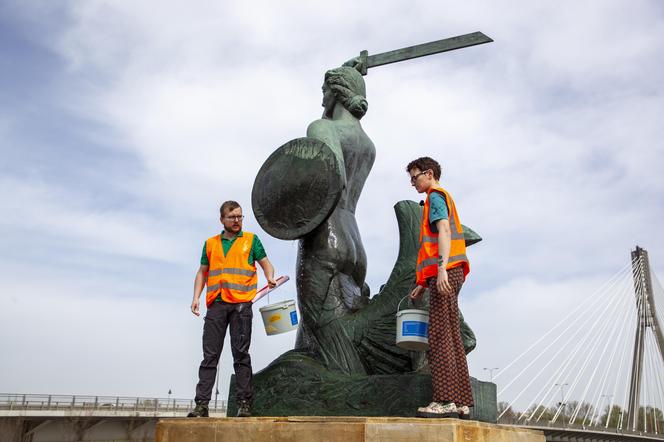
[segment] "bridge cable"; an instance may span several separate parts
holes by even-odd
[[[577,355],[581,349],[591,348],[592,350],[588,352],[586,357],[579,368],[574,367],[571,372],[576,371],[577,374],[570,387],[567,393],[558,407],[551,422],[555,422],[560,414],[563,412],[569,400],[576,388],[590,361],[595,354],[598,348],[597,342],[600,341],[609,322],[601,320],[606,316],[606,313],[610,306],[613,306],[613,310],[609,316],[611,316],[616,312],[619,305],[615,299],[620,299],[620,291],[615,291],[612,297],[606,303],[606,307],[603,311],[595,312],[597,319],[586,332],[586,336],[590,341],[586,343],[584,339],[583,345],[578,347],[577,351],[570,355],[569,360],[573,361],[577,360]],[[599,326],[599,332],[595,331]],[[572,417],[575,418],[574,412]]]
[[[650,333],[646,333],[644,337],[644,378],[642,387],[643,397],[643,412],[644,416],[643,423],[644,432],[647,432],[649,422],[648,421],[648,404],[652,404],[652,396],[651,398],[652,391],[649,387],[652,381],[651,372],[651,349],[648,344]]]
[[[562,331],[554,341],[545,348],[542,351],[535,359],[536,360],[546,353],[550,347],[563,337],[570,328],[575,327],[578,321],[584,319],[583,323],[574,329],[577,330],[571,334],[567,340],[553,356],[549,360],[549,364],[548,362],[514,400],[517,400],[543,372],[550,364],[554,362],[557,356],[568,347],[569,343],[573,340],[587,328],[586,324],[591,321],[593,317],[590,313],[596,310],[593,303],[588,306],[589,313],[580,315],[573,320],[566,329]],[[532,420],[533,414],[536,414],[540,406],[542,406],[555,387],[552,382],[551,384],[546,383],[542,389],[535,396],[537,399],[547,387],[547,384],[550,385],[549,389],[544,395],[542,401],[529,417],[528,420]],[[576,340],[576,345],[573,351],[575,353],[579,351],[583,346],[586,340],[589,339],[590,334],[585,334],[582,340]],[[564,362],[562,367],[558,371],[558,373],[564,372],[572,360],[571,358],[567,358]],[[543,407],[542,411],[536,420],[537,422],[541,418],[543,413],[546,409]],[[557,382],[561,376],[560,373],[553,382]],[[595,303],[602,301],[601,297],[598,297]],[[526,413],[522,413],[520,419],[524,417]],[[604,308],[608,308],[608,303]]]
[[[630,318],[637,318],[632,336],[642,338],[643,345],[635,350],[642,363],[641,372],[636,375],[642,390],[640,396],[645,402],[642,413],[638,404],[628,404],[636,408],[634,413],[642,414],[645,432],[651,427],[658,434],[657,405],[662,404],[663,384],[662,374],[664,370],[658,369],[658,361],[662,364],[659,343],[654,333],[647,333],[647,313],[659,315],[656,309],[652,312],[644,295],[641,278],[634,278],[634,291],[632,297],[623,295],[629,291],[627,280],[621,269],[601,287],[618,288],[607,297],[594,299],[603,289],[597,290],[583,301],[563,319],[496,375],[496,378],[507,373],[508,369],[522,359],[552,333],[563,330],[523,369],[498,394],[504,393],[554,345],[569,336],[562,346],[499,416],[501,418],[536,380],[540,379],[544,372],[561,352],[572,347],[572,351],[558,370],[549,378],[549,382],[554,376],[558,381],[571,369],[571,373],[578,368],[573,384],[563,398],[551,422],[556,421],[582,379],[590,377],[569,421],[573,423],[578,417],[587,395],[591,401],[584,407],[583,426],[589,421],[591,426],[598,424],[602,411],[600,407],[603,398],[608,397],[604,427],[608,428],[614,411],[620,379],[627,368],[625,350],[629,342]],[[551,386],[542,398],[542,402],[529,414],[527,421],[532,420],[539,412],[538,422],[546,410],[543,406],[556,386]],[[602,395],[616,364],[618,366],[616,379],[613,383],[613,395]],[[599,317],[591,325],[588,333],[574,346],[570,346],[571,341],[591,322],[593,316]],[[590,349],[579,369],[577,356],[583,349]],[[629,407],[623,407],[618,426],[622,428],[625,414]],[[653,290],[653,302],[658,302],[662,291]],[[564,330],[565,321],[580,311],[586,313],[573,318]],[[535,396],[539,398],[546,388],[546,384]],[[636,431],[639,419],[635,419],[632,429]],[[589,364],[596,361],[594,370],[589,370]],[[606,342],[600,341],[603,336],[609,336]],[[662,289],[658,281],[652,285]],[[625,405],[629,389],[625,389]],[[652,422],[648,424],[648,415],[652,415]],[[594,388],[596,377],[599,386]],[[525,416],[525,412],[520,415],[519,420]],[[604,322],[599,323],[599,318],[604,318]],[[599,372],[600,366],[606,368]]]
[[[549,358],[549,362],[543,366],[540,370],[514,399],[514,401],[518,400],[523,393],[536,381],[545,369],[555,361],[557,356],[566,348],[569,343],[577,337],[577,335],[581,334],[584,327],[593,317],[590,315],[580,315],[570,323],[566,329],[561,332],[558,336],[535,357],[532,360],[519,374],[514,377],[513,381],[503,388],[499,394],[506,390],[514,382],[519,379],[521,375],[543,356],[544,356],[549,349],[561,339],[566,336],[566,332],[571,328],[575,327],[577,322],[585,318],[585,321],[580,326],[576,327],[574,332],[569,336],[567,340],[558,350],[554,355]],[[546,387],[547,383],[535,396],[535,398],[538,398]],[[578,340],[577,343],[577,347],[582,346],[582,341]],[[546,398],[554,387],[552,385],[549,391],[545,395]],[[591,303],[590,308],[595,307]],[[525,411],[521,417],[521,418],[525,415]],[[564,370],[566,365],[562,366]],[[534,410],[536,412],[539,407]],[[529,420],[533,417],[531,416]]]
[[[585,339],[568,358],[571,363],[577,361],[577,356],[581,351],[589,348],[591,351],[587,352],[586,359],[581,363],[581,367],[571,366],[568,376],[574,372],[578,373],[570,386],[567,393],[559,404],[553,417],[549,422],[555,422],[560,414],[563,412],[569,403],[569,400],[575,390],[580,378],[585,372],[585,368],[594,355],[598,347],[597,342],[601,339],[607,321],[600,322],[604,318],[609,307],[614,306],[611,315],[616,311],[619,304],[614,301],[614,297],[620,299],[619,292],[617,290],[611,299],[606,304],[606,308],[598,314],[595,311],[597,318],[595,321],[585,333]],[[595,332],[597,325],[601,326],[599,332]],[[574,419],[574,412],[572,416]]]
[[[648,404],[650,404],[650,410],[652,417],[652,428],[655,433],[657,433],[655,409],[656,402],[654,397],[657,393],[657,388],[651,388],[656,385],[657,380],[657,376],[653,369],[654,367],[654,359],[653,354],[655,350],[651,343],[653,334],[648,332],[646,343],[648,349],[646,361],[646,365],[648,381],[645,385],[646,395],[646,400],[644,404],[646,407],[646,416],[648,413]]]
[[[610,324],[606,321],[601,322],[604,315],[600,313],[588,334],[594,336],[593,344],[589,347],[592,349],[588,353],[571,385],[563,402],[550,422],[555,422],[571,396],[575,390],[587,368],[591,359],[598,350],[598,346],[596,342],[601,340]],[[582,395],[581,400],[585,399],[585,395],[590,385],[590,381],[589,381]],[[578,412],[581,401],[579,404],[574,412],[572,417],[575,418]],[[611,313],[611,317],[616,310],[619,304],[616,301],[614,308]],[[616,291],[616,296],[620,297],[620,291]],[[607,309],[604,311],[608,310],[609,302],[607,304]],[[599,330],[595,332],[597,326]],[[613,303],[613,298],[610,302]],[[572,423],[573,419],[569,422]]]
[[[635,331],[630,327],[624,326],[623,331],[625,337],[623,340],[623,346],[621,352],[622,357],[620,360],[620,364],[614,385],[606,421],[605,428],[608,428],[613,408],[617,398],[617,391],[620,380],[628,378],[627,373],[623,378],[623,366],[627,372],[628,368],[628,364],[625,363],[627,352],[626,352],[629,341],[629,336],[634,335]],[[629,320],[633,313],[634,305],[629,299],[629,307],[627,313],[624,317],[628,325],[632,324],[634,322]],[[624,411],[624,407],[621,407],[621,411]]]
[[[562,332],[558,336],[551,344],[542,350],[542,351],[535,359],[535,361],[545,354],[551,346],[564,336],[567,330],[575,326],[578,321],[585,318],[585,321],[575,329],[576,331],[571,334],[567,340],[549,360],[549,361],[531,380],[517,397],[519,397],[535,382],[548,366],[552,364],[560,353],[567,348],[570,342],[574,340],[579,334],[583,333],[586,324],[592,320],[592,315],[586,314],[578,317]],[[533,414],[536,414],[538,410],[542,405],[542,411],[535,421],[539,421],[546,409],[543,406],[544,403],[555,387],[552,383],[545,383],[543,387],[535,396],[535,403],[546,388],[550,385],[549,389],[544,395],[541,401],[529,417],[528,420],[532,420]],[[590,336],[585,334],[583,340],[578,340],[573,351],[575,352],[581,349],[584,343]],[[563,372],[572,360],[567,357],[558,372]],[[591,304],[589,310],[594,310],[594,304]],[[560,379],[560,375],[553,381],[556,382]],[[526,412],[521,415],[520,419],[524,417]],[[602,298],[597,298],[597,304]]]
[[[613,275],[601,286],[573,310],[557,324],[555,325],[539,339],[518,356],[510,363],[496,374],[494,378],[497,379],[531,350],[563,323],[564,323],[580,309],[585,307],[584,304],[593,301],[595,296],[601,293],[605,286],[609,286],[613,284],[613,280],[619,277],[626,269],[630,269],[631,264],[628,264]]]
[[[630,361],[632,352],[628,352],[628,348],[631,348],[631,344],[636,331],[636,322],[634,319],[636,316],[636,303],[634,302],[633,287],[630,287],[629,294],[624,298],[627,304],[622,316],[623,322],[620,324],[621,332],[617,342],[616,349],[621,346],[619,356],[620,362],[615,379],[614,385],[610,395],[610,399],[607,411],[607,417],[606,428],[607,428],[615,406],[618,402],[623,406],[618,409],[623,412],[625,401],[619,401],[619,387],[626,391],[626,384],[625,380],[629,379]],[[598,420],[602,411],[598,406],[596,422],[599,424]],[[608,370],[612,371],[613,363]],[[602,391],[604,391],[604,386],[602,386]]]
[[[611,373],[616,354],[623,336],[624,332],[627,327],[623,324],[619,327],[616,326],[622,318],[623,323],[629,323],[629,319],[624,314],[625,310],[629,310],[632,303],[628,295],[630,287],[628,282],[621,289],[618,305],[617,314],[606,319],[607,324],[613,325],[606,340],[605,347],[599,358],[595,363],[595,370],[592,375],[590,380],[587,381],[588,386],[593,385],[597,370],[601,367],[605,367],[601,376],[600,385],[596,390],[594,397],[589,403],[584,416],[582,425],[585,426],[591,412],[590,426],[596,423],[596,419],[601,411],[600,406],[607,381]],[[585,400],[585,392],[572,420],[576,419],[581,406]],[[613,345],[609,356],[608,347],[611,342]],[[604,357],[608,357],[607,363],[604,362]]]
[[[660,410],[660,414],[664,410],[662,398],[662,373],[664,370],[657,366],[661,364],[661,355],[658,350],[658,346],[657,339],[653,331],[648,335],[650,343],[649,348],[649,365],[651,377],[652,378],[650,392],[651,408],[653,419],[653,425],[655,434],[659,433],[657,414],[657,410]]]
[[[664,413],[664,358],[664,352],[660,345],[660,342],[653,329],[652,338],[655,355],[653,362],[654,364],[654,371],[658,376],[656,377],[658,382],[656,388],[658,393],[660,414]],[[664,290],[661,284],[655,274],[651,271],[651,279],[653,295],[653,303],[655,306],[655,316],[656,314],[660,326],[664,324],[659,313],[664,307],[664,302],[658,300],[664,300]],[[655,411],[655,423],[657,423],[657,415]],[[663,308],[658,309],[658,305]]]
[[[657,383],[656,388],[658,393],[659,403],[659,407],[660,413],[664,413],[664,381],[663,377],[664,373],[664,360],[662,360],[661,355],[662,353],[659,347],[659,343],[658,339],[654,336],[652,336],[652,340],[654,343],[653,347],[655,348],[654,366],[654,372],[658,374],[657,379]],[[655,366],[659,364],[659,367]],[[657,419],[654,420],[657,422]]]
[[[647,382],[644,382],[644,395],[645,399],[644,404],[645,415],[647,416],[649,411],[652,416],[652,421],[650,424],[651,429],[657,434],[657,422],[655,410],[656,408],[656,396],[658,392],[657,384],[658,376],[654,368],[655,366],[655,357],[654,334],[652,330],[646,336],[646,340],[645,344],[647,349],[645,365],[646,365]],[[649,419],[645,418],[644,427],[647,428]]]
[[[620,344],[623,340],[623,336],[629,322],[628,317],[623,313],[629,310],[632,305],[632,301],[625,295],[629,288],[627,283],[621,292],[621,296],[619,300],[619,305],[618,312],[623,314],[618,314],[616,320],[608,338],[601,358],[596,362],[596,371],[600,366],[606,367],[600,381],[600,386],[596,391],[594,400],[591,401],[591,405],[587,409],[583,419],[583,425],[585,426],[588,417],[591,412],[590,426],[597,425],[601,412],[600,405],[601,399],[607,395],[602,395],[612,370]],[[614,343],[609,357],[607,366],[602,363],[605,355],[607,355],[606,348],[610,342]],[[615,326],[622,316],[623,323],[619,327]],[[590,385],[595,375],[594,373],[589,383]],[[606,319],[612,322],[612,318]]]
[[[504,369],[499,374],[505,373],[507,369],[527,354],[538,344],[549,335],[565,324],[570,317],[578,312],[582,308],[586,309],[580,315],[573,317],[573,319],[562,332],[533,359],[520,373],[513,377],[512,381],[502,388],[499,395],[505,391],[527,370],[548,351],[549,348],[566,335],[567,331],[576,326],[579,321],[584,320],[582,324],[575,329],[576,331],[570,336],[568,340],[540,371],[540,373],[554,361],[556,356],[582,331],[584,327],[592,318],[592,312],[597,310],[595,304],[600,304],[602,291],[606,287],[610,288],[616,284],[621,278],[623,274],[629,270],[630,266],[627,265],[613,276],[591,295],[569,314],[532,345]],[[505,413],[520,397],[525,391],[538,377],[534,377],[531,381],[512,401],[499,417],[502,417]],[[554,387],[552,386],[549,391],[545,395],[546,398]],[[519,419],[523,418],[525,414],[523,412]],[[538,398],[542,391],[535,396]],[[535,409],[536,413],[539,407]],[[529,419],[532,419],[532,414]]]
[[[570,316],[569,314],[565,318],[556,324],[543,336],[534,343],[530,347],[496,375],[496,378],[507,371],[506,370],[530,351],[533,347],[541,342],[545,338],[559,327],[566,323]],[[554,344],[565,335],[567,331],[575,326],[577,322],[585,318],[587,323],[590,320],[588,315],[581,314],[574,318],[563,331],[559,333],[557,337],[546,347],[539,354],[536,359],[540,357]],[[589,306],[582,304],[574,310],[574,313],[584,306],[589,313],[594,309],[595,305],[600,303],[601,299],[600,297],[592,298],[601,292],[597,291],[590,296],[584,302],[590,302]],[[531,366],[533,365],[536,360],[532,360],[521,372],[514,376],[512,381],[502,388],[498,393],[500,395]],[[577,329],[577,333],[579,333],[580,329]]]

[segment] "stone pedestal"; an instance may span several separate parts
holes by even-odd
[[[417,408],[426,405],[431,402],[432,395],[430,374],[418,373],[407,373],[387,375],[348,375],[328,370],[314,359],[296,352],[288,352],[281,356],[267,367],[254,375],[252,383],[254,392],[252,412],[253,416],[346,416],[375,417],[415,417]],[[475,405],[471,410],[471,419],[495,424],[497,415],[496,385],[492,383],[484,382],[471,378],[471,384]],[[228,400],[228,416],[235,416],[237,411],[234,376],[232,375]]]
[[[155,442],[175,442],[240,441],[244,442],[261,441],[292,441],[303,442],[307,441],[352,442],[406,441],[475,442],[545,442],[543,432],[502,425],[452,419],[387,418],[375,417],[309,417],[268,417],[234,418],[162,419],[157,425]]]

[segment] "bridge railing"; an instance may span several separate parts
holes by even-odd
[[[512,425],[534,429],[547,430],[562,430],[572,432],[576,431],[583,432],[603,433],[608,434],[634,436],[647,436],[654,439],[656,438],[664,440],[664,434],[660,434],[653,432],[634,431],[627,429],[622,429],[597,425],[595,426],[546,421],[544,422],[531,422],[513,419],[502,419],[498,421],[499,424]]]
[[[125,412],[129,411],[152,412],[170,412],[183,413],[193,409],[195,403],[190,399],[135,397],[107,396],[65,395],[18,394],[0,393],[0,410],[35,410],[52,411],[63,410]],[[225,413],[228,405],[225,400],[216,401],[212,400],[209,405],[211,413]]]

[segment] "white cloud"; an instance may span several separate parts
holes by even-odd
[[[70,189],[65,190],[32,179],[29,183],[12,179],[0,178],[0,185],[4,190],[1,200],[0,224],[6,229],[18,228],[58,242],[65,242],[71,247],[124,256],[178,262],[182,262],[183,250],[176,228],[164,222],[155,224],[155,218],[143,213],[118,210],[91,209],[92,201],[86,199],[86,195],[74,195]],[[72,196],[78,196],[79,199],[72,200]]]

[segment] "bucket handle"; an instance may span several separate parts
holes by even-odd
[[[395,315],[399,315],[397,314],[399,313],[401,304],[405,298],[409,297],[409,294],[400,299],[402,300],[398,303],[397,310]],[[416,308],[418,307],[413,307]]]
[[[284,305],[278,307],[274,307],[274,305],[271,305],[269,304],[262,308],[270,307],[274,310],[282,309],[281,310],[289,309],[295,304],[293,300],[287,300],[280,302]],[[292,302],[293,302],[293,304],[289,303]]]
[[[409,294],[408,294],[402,298],[399,303],[397,309],[398,310],[396,312],[397,316],[400,310],[400,306],[404,299],[405,299],[410,296],[409,295]]]

